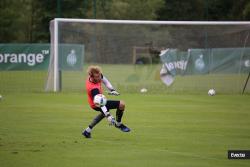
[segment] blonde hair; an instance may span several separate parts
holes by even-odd
[[[97,66],[94,66],[92,65],[88,67],[87,72],[89,76],[91,76],[95,73],[100,74],[98,73],[102,73],[101,67]]]

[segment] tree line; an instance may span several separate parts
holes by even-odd
[[[137,20],[179,20],[188,21],[186,20],[195,21],[193,20],[202,21],[246,21],[250,20],[250,0],[170,0],[0,0],[0,43],[42,43],[50,41],[49,26],[50,21],[57,17],[66,18],[102,19],[114,19]]]

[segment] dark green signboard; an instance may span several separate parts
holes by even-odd
[[[0,44],[0,70],[48,70],[48,66],[50,61],[51,52],[50,48],[50,44]],[[83,65],[84,47],[83,45],[75,44],[59,44],[59,62],[58,62],[60,70],[81,70]]]
[[[83,66],[84,48],[84,46],[83,45],[71,44],[60,44],[59,47],[59,56],[60,54],[59,61],[59,68],[63,70],[71,70],[69,71],[76,70],[81,70]]]
[[[250,71],[250,48],[219,48],[215,49],[190,49],[186,52],[182,52],[175,49],[169,49],[162,51],[160,57],[166,72],[172,76],[179,75],[193,75],[197,74],[198,75],[212,73],[246,73]]]
[[[41,70],[48,69],[49,60],[50,54],[50,45],[48,44],[0,44],[0,70]]]

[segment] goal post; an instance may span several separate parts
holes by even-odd
[[[203,92],[212,87],[226,93],[239,93],[242,89],[242,83],[249,71],[248,60],[250,63],[250,40],[246,37],[250,30],[250,22],[246,21],[162,21],[126,20],[107,20],[85,19],[77,19],[57,18],[50,22],[51,42],[51,58],[46,85],[46,90],[56,92],[60,91],[60,80],[62,80],[62,90],[75,90],[79,91],[83,89],[83,83],[86,76],[85,71],[86,66],[92,64],[98,64],[104,68],[104,73],[107,73],[114,85],[124,91],[133,92],[137,91],[144,87],[149,89],[153,92],[188,92],[199,91]],[[84,63],[82,71],[72,73],[68,72],[64,73],[60,63],[60,59],[61,55],[60,50],[65,44],[75,44],[84,46]],[[163,73],[161,73],[164,64],[174,69],[174,72],[166,68],[165,72],[172,75],[175,78],[173,84],[167,87],[161,79]],[[181,61],[186,61],[187,67],[184,72],[179,67]],[[171,51],[160,57],[160,53],[168,48]],[[144,56],[148,61],[139,61],[139,58],[143,59]],[[155,55],[149,52],[154,47]],[[250,88],[246,87],[246,93]],[[227,85],[224,83],[232,83]],[[62,75],[59,74],[62,70]]]
[[[45,87],[45,91],[51,91],[56,92],[60,91],[60,87],[61,81],[59,74],[60,74],[58,63],[58,21],[59,20],[55,19],[50,22],[50,35],[51,33],[50,46],[51,54],[50,58],[50,62],[49,66],[47,79]]]
[[[47,78],[45,87],[45,91],[50,91],[57,92],[61,91],[62,87],[62,79],[63,71],[81,71],[82,69],[83,60],[84,54],[84,45],[79,43],[59,43],[59,37],[58,20],[54,19],[56,20],[52,20],[50,24],[51,42],[50,48],[51,52],[50,61],[49,65]]]

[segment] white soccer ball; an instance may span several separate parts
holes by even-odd
[[[214,96],[216,94],[215,89],[209,89],[208,94],[210,96]]]
[[[98,95],[94,96],[94,103],[96,107],[101,107],[106,105],[107,101],[106,97],[102,94],[96,94]]]
[[[1,101],[3,97],[1,96],[3,95],[0,95],[0,99]]]
[[[147,89],[145,88],[143,88],[139,91],[142,93],[146,93],[147,91]]]

